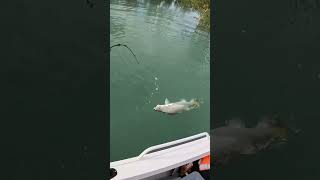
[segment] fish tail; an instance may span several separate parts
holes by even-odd
[[[193,109],[194,108],[196,108],[200,107],[200,101],[197,99],[192,99],[191,101]]]

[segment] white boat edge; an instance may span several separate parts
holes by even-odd
[[[199,134],[158,145],[150,147],[143,151],[139,156],[113,162],[110,163],[110,168],[116,169],[118,175],[111,179],[114,180],[126,180],[155,179],[160,179],[164,177],[168,177],[173,169],[177,168],[188,163],[198,160],[210,154],[210,138],[209,133],[205,132]]]

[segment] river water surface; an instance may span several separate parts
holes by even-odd
[[[111,45],[122,43],[129,46],[137,57],[139,65],[129,50],[123,47],[113,47],[110,56],[110,95],[111,99],[110,103],[111,123],[110,121],[111,161],[137,156],[145,149],[151,146],[203,132],[209,132],[210,126],[210,67],[209,44],[210,34],[197,28],[199,14],[195,12],[179,8],[172,1],[124,0],[117,1],[113,0],[110,5],[110,41]],[[199,109],[172,116],[156,112],[152,108],[158,104],[164,104],[165,97],[174,102],[183,99],[189,100],[194,97],[203,101]]]

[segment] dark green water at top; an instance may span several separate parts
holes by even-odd
[[[136,55],[140,63],[136,63],[134,58],[127,49],[120,47],[113,48],[110,55],[110,109],[110,135],[111,161],[137,156],[145,149],[151,146],[203,132],[208,132],[210,128],[210,83],[209,44],[210,34],[197,29],[199,15],[195,12],[184,10],[176,6],[170,1],[147,1],[120,0],[110,2],[110,41],[111,45],[119,43],[127,44]],[[197,98],[203,101],[199,109],[172,116],[156,112],[152,108],[158,104],[164,104],[166,98],[173,102],[184,98],[188,101],[192,98]]]

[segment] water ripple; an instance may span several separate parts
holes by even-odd
[[[174,5],[172,0],[111,0],[110,13],[111,32],[110,36],[111,44],[123,43],[129,46],[137,56],[140,64],[135,63],[135,59],[127,49],[119,47],[113,48],[110,54],[110,70],[111,122],[111,142],[115,142],[111,148],[111,160],[117,160],[137,155],[146,144],[157,144],[165,138],[162,134],[168,134],[170,139],[177,139],[174,135],[182,137],[187,135],[205,131],[209,123],[209,106],[203,104],[201,110],[184,115],[172,117],[165,116],[160,113],[155,113],[152,108],[157,104],[162,103],[166,97],[173,100],[180,98],[200,98],[206,100],[210,98],[209,90],[210,82],[210,60],[209,33],[197,29],[199,13],[191,11],[184,10]],[[154,134],[139,144],[140,137],[150,133]],[[127,148],[128,140],[136,146],[130,147],[130,151],[120,151]],[[184,122],[182,126],[181,119]],[[126,134],[130,134],[128,138]]]

